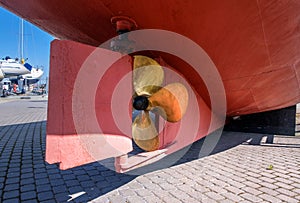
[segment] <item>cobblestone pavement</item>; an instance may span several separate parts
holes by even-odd
[[[61,171],[56,164],[51,165],[44,162],[45,150],[45,137],[47,100],[41,99],[30,98],[0,103],[0,202],[6,203],[11,202],[43,202],[67,202],[72,194],[80,192],[86,192],[71,202],[109,202],[114,203],[165,202],[169,203],[184,202],[289,202],[300,202],[300,141],[299,137],[267,136],[258,134],[223,132],[221,139],[211,155],[199,158],[199,152],[204,140],[194,143],[189,150],[174,166],[137,176],[116,173],[104,167],[97,162],[68,170]]]

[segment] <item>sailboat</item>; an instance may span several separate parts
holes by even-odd
[[[5,78],[7,78],[15,76],[17,77],[21,75],[28,74],[31,72],[32,68],[31,64],[25,63],[25,59],[23,57],[23,21],[22,19],[21,26],[21,34],[20,32],[21,40],[21,51],[20,56],[21,54],[21,58],[19,61],[19,58],[12,59],[11,57],[7,56],[1,60],[0,61],[0,81],[4,79]]]
[[[12,59],[9,57],[4,58],[6,59],[1,59],[0,62],[0,81],[5,78],[14,76],[18,76],[31,73],[32,67],[31,65],[27,63],[23,63],[18,60],[20,59]]]
[[[24,21],[25,20],[21,19],[20,38],[20,59],[18,58],[13,59],[8,56],[1,60],[0,61],[0,81],[4,78],[8,78],[12,83],[14,83],[18,84],[18,80],[20,80],[24,79],[23,83],[29,85],[29,84],[33,84],[39,81],[43,74],[43,69],[39,68],[32,67],[29,63],[25,63],[26,59],[25,60],[23,56],[24,54]]]

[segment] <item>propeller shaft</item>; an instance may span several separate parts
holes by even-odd
[[[135,96],[133,103],[133,107],[137,110],[145,110],[147,109],[149,105],[149,101],[147,97],[143,96],[137,96],[136,98]]]

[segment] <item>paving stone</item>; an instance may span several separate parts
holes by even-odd
[[[35,185],[33,184],[27,184],[29,185],[24,185],[20,187],[20,191],[22,192],[33,191],[35,190]]]
[[[264,201],[260,198],[254,195],[246,193],[242,194],[241,193],[241,197],[252,202],[261,202]]]
[[[31,168],[33,166],[29,166],[30,168],[22,168],[21,171],[22,175],[24,173],[32,173],[33,172],[33,168]]]
[[[18,203],[21,201],[17,198],[11,198],[13,199],[9,199],[3,200],[3,203]]]
[[[67,194],[63,193],[58,193],[60,194],[55,194],[55,197],[54,197],[57,202],[68,202],[66,201],[70,199],[70,198]]]
[[[234,193],[235,194],[239,194],[243,193],[243,190],[240,189],[232,186],[228,186],[230,187],[226,187],[224,188],[230,192]]]
[[[154,183],[152,188],[155,187],[160,187],[164,190],[167,191],[171,190],[175,190],[176,188],[176,186],[172,184],[166,183],[161,183],[159,186],[155,184]],[[147,186],[146,184],[146,186],[144,185],[146,188]],[[149,184],[148,187],[149,189]]]
[[[4,191],[7,191],[18,190],[20,186],[19,183],[16,183],[12,184],[7,184],[4,189]]]
[[[212,183],[215,183],[213,184],[223,188],[230,185],[228,184],[230,183],[231,185],[231,183],[234,184],[234,181],[233,183],[232,178],[229,183],[228,182],[221,181],[217,179],[213,180]],[[235,186],[238,187],[242,187],[245,185],[242,185],[242,186],[238,184],[238,185]]]
[[[21,193],[21,201],[33,199],[37,198],[36,197],[36,192],[34,191],[27,191],[29,192],[25,192]]]
[[[284,201],[284,202],[293,203],[298,203],[298,200],[296,199],[283,194],[281,194],[276,197],[278,198]]]
[[[286,178],[290,180],[294,182],[292,183],[300,183],[300,179],[293,177],[290,176],[286,177],[283,178]],[[281,177],[284,177],[282,176],[281,174]]]
[[[285,195],[291,196],[295,196],[296,194],[296,193],[291,191],[284,188],[280,188],[276,189],[276,191]]]
[[[99,181],[103,181],[107,180],[103,177],[104,176],[99,175],[91,177],[94,181],[99,182]],[[121,180],[122,181],[127,181],[128,179],[126,177],[122,177]]]
[[[209,197],[211,199],[218,201],[225,199],[223,196],[215,192],[208,192],[204,194]]]
[[[32,199],[28,200],[22,201],[22,203],[41,203],[39,202],[38,201],[34,199]]]
[[[246,186],[247,187],[243,187],[242,190],[243,190],[247,193],[248,193],[252,194],[256,196],[262,193],[261,191],[255,188],[250,187]]]
[[[0,182],[0,190],[1,192],[4,187],[4,182],[3,184],[4,180],[3,179],[3,182]]]
[[[275,180],[281,182],[285,184],[290,184],[295,183],[293,181],[286,178],[283,178],[281,175],[280,177],[276,177]]]
[[[48,175],[53,174],[58,174],[59,173],[59,169],[53,166],[52,167],[48,165],[48,166],[45,167],[49,170],[46,170],[48,174]],[[43,171],[39,171],[39,173],[41,172]]]
[[[279,194],[280,193],[276,191],[276,190],[265,187],[262,187],[257,189],[261,191],[264,193],[268,194],[272,196],[275,196]]]
[[[6,177],[10,178],[15,177],[19,177],[20,176],[20,172],[18,171],[16,172],[8,172],[8,173]]]
[[[130,196],[126,198],[129,203],[147,203],[146,200],[145,201],[142,197],[136,196]]]
[[[164,203],[165,202],[180,203],[185,202],[171,196],[166,196],[164,197],[163,198]]]
[[[51,186],[52,185],[46,184],[44,185],[40,185],[36,186],[37,191],[38,193],[41,192],[50,191],[52,189]]]
[[[46,192],[38,193],[38,199],[39,201],[52,200],[54,197],[53,193],[50,191]]]
[[[8,171],[10,172],[17,171],[20,169],[21,163],[20,165],[20,160],[18,160],[14,163],[11,162],[13,161],[10,162]]]
[[[124,203],[128,202],[127,198],[125,198],[121,196],[112,196],[107,199],[111,200],[109,201],[113,203],[113,202]]]
[[[65,183],[63,179],[55,179],[57,180],[50,179],[50,184],[54,187],[55,186],[64,185]]]
[[[96,199],[91,201],[91,203],[110,203],[110,200],[106,197],[100,197]]]
[[[277,185],[266,182],[261,182],[260,185],[261,185],[268,188],[273,189],[275,189],[279,187],[278,185],[277,187]]]
[[[49,174],[53,174],[51,172],[51,170],[48,170],[47,172],[46,168],[39,168],[34,170],[35,175],[41,174],[42,173],[47,174],[45,173]],[[56,170],[53,172],[58,172]]]
[[[80,184],[78,180],[67,180],[69,181],[65,181],[65,184],[69,187],[81,185]]]
[[[161,203],[164,201],[160,199],[159,198],[153,195],[151,195],[149,196],[143,197],[144,200],[148,203]],[[189,203],[194,203],[191,201],[189,201]],[[128,203],[127,201],[126,203]]]
[[[34,176],[34,174],[32,173],[22,173],[21,175],[21,179],[33,178]]]
[[[66,174],[68,175],[63,175],[63,177],[61,177],[65,180],[75,180],[76,178],[77,177],[73,174]]]
[[[121,179],[115,176],[108,176],[110,177],[105,177],[106,180],[112,182],[119,182],[120,180]]]
[[[33,168],[34,166],[34,169],[43,168],[46,166],[42,163],[38,163],[40,164],[34,164]]]
[[[78,176],[81,175],[87,174],[86,173],[86,171],[82,169],[75,169],[77,170],[73,170],[73,173]]]
[[[217,186],[213,186],[209,187],[210,190],[219,194],[227,193],[228,191],[223,188],[225,187],[221,187],[216,185]]]
[[[10,184],[19,183],[20,179],[19,177],[15,177],[11,178],[7,178],[5,183],[8,184]]]
[[[101,194],[104,194],[110,192],[116,188],[111,186],[110,187],[106,187],[101,189]]]
[[[225,198],[235,202],[240,202],[245,199],[243,199],[243,198],[236,194],[229,192],[225,193],[224,193],[221,195],[225,197]]]
[[[226,200],[222,200],[218,203],[234,203],[236,202],[228,199],[224,199]],[[199,201],[198,200],[198,202],[199,202]]]
[[[34,177],[36,178],[34,179],[43,179],[48,177],[48,174],[46,173],[35,173]]]
[[[36,181],[32,178],[27,178],[25,179],[21,179],[21,185],[25,185],[32,184]]]
[[[236,182],[238,181],[230,181],[230,183],[229,184],[237,188],[241,188],[246,186],[242,183]]]
[[[60,179],[63,177],[58,173],[53,173],[55,174],[49,174],[48,177],[49,175],[49,179]]]
[[[88,188],[92,183],[90,180],[88,181],[84,181],[80,182],[80,185],[84,188]]]
[[[136,182],[134,183],[132,183],[128,186],[132,189],[141,189],[144,187],[142,185]]]
[[[67,191],[67,187],[64,185],[60,185],[58,186],[54,186],[52,189],[55,194],[58,193],[66,192]]]
[[[123,197],[134,196],[137,194],[132,190],[130,189],[121,189],[123,190],[119,190],[119,192]]]
[[[87,172],[89,176],[96,176],[100,174],[100,172],[94,169],[92,170],[88,170]]]
[[[112,186],[111,185],[109,182],[105,181],[101,181],[96,184],[99,189],[103,189],[104,188]]]
[[[69,187],[68,190],[70,194],[79,193],[77,192],[82,192],[83,190],[84,189],[80,186],[72,186],[74,187]]]
[[[258,196],[263,199],[264,199],[264,200],[269,202],[276,203],[283,202],[275,196],[274,196],[267,194],[262,194]]]
[[[300,179],[300,175],[299,174],[289,173],[289,175],[295,178],[296,178]]]
[[[281,182],[278,182],[274,183],[274,184],[285,189],[290,190],[294,188],[294,187],[285,183]]]
[[[148,196],[153,195],[153,193],[147,189],[138,189],[134,191],[140,196],[144,198],[144,197]]]
[[[292,190],[292,192],[294,192],[298,194],[300,194],[300,187],[298,187]]]
[[[18,198],[20,194],[18,190],[11,190],[13,191],[8,191],[4,192],[3,198],[4,200],[7,199]]]
[[[272,184],[278,181],[277,179],[276,181],[276,178],[262,177],[259,179],[265,182],[271,183]]]
[[[85,174],[84,175],[80,175],[76,177],[80,182],[82,181],[86,181],[91,179],[90,178],[89,175]],[[112,178],[111,181],[113,181]]]
[[[296,196],[294,198],[298,200],[300,200],[300,195]]]

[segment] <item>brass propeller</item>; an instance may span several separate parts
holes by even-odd
[[[164,77],[164,72],[161,66],[153,59],[143,56],[134,56],[133,86],[135,91],[135,96],[133,102],[134,109],[142,111],[134,120],[132,128],[132,135],[135,142],[138,146],[146,151],[150,151],[157,150],[159,146],[159,140],[158,133],[150,116],[150,111],[157,113],[169,122],[178,122],[186,112],[188,101],[188,92],[184,85],[177,83],[171,83],[164,87],[161,87]]]
[[[147,109],[148,110],[152,109],[154,107],[160,107],[158,108],[164,111],[159,114],[166,120],[170,122],[178,122],[182,117],[185,113],[187,108],[188,102],[188,93],[186,88],[180,83],[171,83],[161,89],[149,97],[149,105]]]
[[[157,131],[150,117],[149,112],[150,111],[144,111],[138,115],[135,119],[132,126],[133,136],[135,143],[141,148],[147,151],[153,151],[158,149],[159,145],[159,140]]]
[[[164,72],[161,66],[154,60],[148,57],[137,55],[138,56],[134,56],[133,70],[133,85],[135,93],[140,96],[141,95],[147,95],[149,96],[159,90],[163,82],[164,78]]]

